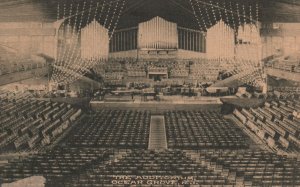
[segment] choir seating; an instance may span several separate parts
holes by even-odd
[[[270,95],[272,94],[275,98],[275,99],[279,98],[280,99],[290,99],[294,97],[294,95],[298,95],[300,92],[300,91],[299,87],[293,87],[286,86],[282,87],[272,87],[273,91],[274,89],[273,94],[271,91]]]
[[[130,77],[146,77],[146,72],[143,70],[130,70],[127,72],[127,76]]]
[[[109,61],[105,64],[104,68],[106,72],[120,72],[124,71],[124,67],[123,67],[122,63],[118,62],[120,61],[111,60]]]
[[[195,61],[194,61],[190,68],[191,72],[190,76],[191,74],[192,79],[194,79],[202,81],[216,81],[218,77],[220,69],[219,66],[219,62],[217,61],[213,61],[202,59],[203,60]]]
[[[289,56],[282,59],[274,59],[266,64],[267,67],[272,68],[278,69],[291,72],[300,73],[300,65],[299,56],[295,58],[295,57]]]
[[[8,74],[20,72],[24,71],[28,71],[36,69],[45,67],[46,65],[46,63],[44,62],[40,62],[26,61],[21,63],[19,62],[12,62],[8,64],[6,62],[4,63],[0,61],[0,76],[4,76]]]
[[[96,111],[96,112],[88,116],[87,120],[82,121],[82,123],[73,128],[69,136],[66,138],[65,143],[70,146],[89,147],[97,146],[106,147],[118,147],[123,148],[132,147],[147,148],[148,146],[149,133],[150,117],[150,111],[136,111],[114,110],[104,110]]]
[[[221,115],[216,112],[212,111],[169,111],[165,113],[165,119],[168,143],[168,147],[173,148],[196,149],[207,148],[211,147],[228,148],[240,148],[248,146],[245,139],[245,135],[233,124],[224,119]]]
[[[206,81],[216,81],[218,77],[220,69],[224,68],[228,71],[228,67],[220,67],[220,63],[219,60],[196,59],[186,60],[178,60],[174,59],[166,60],[157,60],[139,59],[138,61],[127,58],[123,59],[119,59],[115,58],[107,61],[102,67],[102,72],[98,71],[99,68],[96,68],[99,73],[104,75],[104,78],[108,81],[113,80],[117,80],[121,77],[127,78],[134,77],[142,77],[146,78],[147,72],[159,72],[168,73],[170,79],[183,78],[191,78],[195,80]]]
[[[124,73],[122,72],[106,72],[104,76],[106,80],[120,80],[124,77]]]
[[[176,78],[183,77],[181,78],[188,77],[189,73],[188,75],[188,70],[179,68],[180,69],[172,69],[171,72],[171,76],[172,78]]]
[[[138,63],[138,62],[136,63],[128,63],[126,64],[127,76],[130,77],[146,77],[145,65],[142,63]]]
[[[189,69],[187,68],[185,64],[179,64],[171,68],[170,73],[170,77],[175,78],[181,78],[188,77],[189,73]]]
[[[122,79],[125,75],[125,72],[126,70],[124,66],[121,62],[113,60],[109,60],[109,61],[104,64],[106,65],[100,66],[105,70],[102,73],[102,75],[105,79],[107,81],[118,81]]]

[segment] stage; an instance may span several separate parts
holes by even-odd
[[[153,112],[157,112],[171,110],[206,110],[221,111],[221,107],[223,104],[219,98],[215,97],[202,97],[168,96],[160,96],[160,100],[154,100],[142,101],[141,97],[135,96],[133,100],[128,101],[124,100],[115,101],[90,101],[90,107],[95,110],[101,109],[136,110],[149,110]]]
[[[98,101],[92,100],[89,104],[91,108],[95,110],[113,108],[111,109],[136,110],[149,110],[154,111],[179,110],[215,110],[226,114],[236,107],[244,107],[248,108],[261,106],[264,102],[264,100],[255,98],[250,99],[246,98],[239,98],[235,96],[212,97],[198,96],[193,97],[181,96],[165,96],[159,95],[159,100],[155,100],[153,99],[145,101],[139,96],[134,96],[134,98],[124,97],[120,96],[117,100],[108,100]]]

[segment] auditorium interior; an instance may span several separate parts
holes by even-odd
[[[296,0],[0,0],[0,185],[4,187],[26,187],[161,186],[228,186],[265,186],[300,187],[300,3]]]

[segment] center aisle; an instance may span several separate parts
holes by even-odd
[[[151,116],[150,127],[149,144],[148,149],[167,149],[167,142],[166,133],[164,116],[154,115],[155,116]]]

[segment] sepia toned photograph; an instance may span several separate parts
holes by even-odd
[[[300,0],[0,0],[0,187],[300,187]]]

